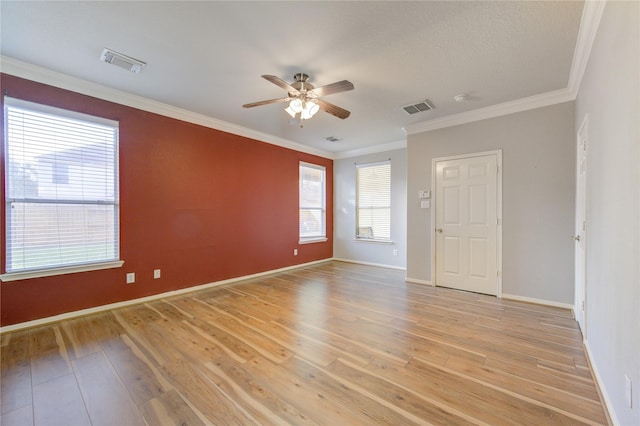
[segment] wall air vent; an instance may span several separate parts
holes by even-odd
[[[119,53],[105,47],[99,59],[107,63],[112,64],[127,70],[137,73],[141,72],[146,65],[146,63],[131,57]]]
[[[409,114],[416,114],[416,113],[428,111],[434,109],[434,106],[427,100],[426,100],[413,104],[408,105],[401,107]]]

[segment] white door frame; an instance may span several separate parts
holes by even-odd
[[[433,204],[431,208],[430,230],[429,234],[431,237],[431,284],[436,287],[436,262],[435,258],[436,254],[436,237],[435,232],[436,210],[437,197],[435,196],[436,192],[436,163],[442,161],[454,160],[478,157],[491,155],[495,155],[498,168],[497,173],[496,211],[497,215],[496,240],[497,282],[497,290],[496,294],[498,298],[502,298],[502,149],[444,157],[432,158],[431,171],[431,194],[433,194]]]
[[[588,154],[588,115],[585,116],[576,135],[576,200],[574,226],[574,239],[581,238],[574,244],[574,316],[579,325],[585,341],[587,337],[587,327],[586,323],[587,313],[587,260],[586,256],[587,244],[587,220],[586,216],[587,188],[586,182],[587,178]],[[582,204],[578,199],[579,187],[582,183]],[[584,155],[584,169],[582,173],[580,162]],[[582,268],[581,275],[577,268]],[[578,250],[580,245],[583,250]],[[582,175],[583,182],[580,181]],[[578,223],[580,221],[584,222],[582,224]],[[583,281],[579,281],[581,276]],[[578,257],[582,254],[582,258]]]

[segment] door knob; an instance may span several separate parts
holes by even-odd
[[[438,233],[442,233],[443,231],[443,229],[441,228],[437,228],[436,231]]]
[[[576,235],[571,237],[572,240],[577,241],[579,242],[580,240],[580,235]]]

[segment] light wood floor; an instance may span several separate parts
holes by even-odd
[[[569,311],[451,290],[404,283],[405,272],[338,262],[332,262],[222,287],[2,335],[2,425],[78,425],[319,424],[330,425],[383,424],[464,424],[503,425],[606,424],[606,418],[583,351],[580,332]]]

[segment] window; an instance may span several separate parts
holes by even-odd
[[[356,238],[361,240],[390,241],[391,186],[391,166],[390,161],[378,163],[358,165],[356,168],[357,172],[356,183],[357,188],[356,225]]]
[[[118,180],[118,123],[113,121],[5,97],[5,142],[6,274],[1,277],[4,281],[16,279],[119,266],[119,219]]]
[[[325,167],[317,165],[301,162],[299,168],[299,233],[300,243],[318,241],[326,241],[326,172]]]

